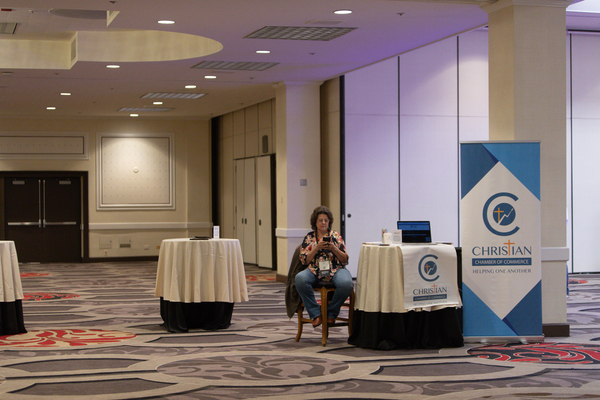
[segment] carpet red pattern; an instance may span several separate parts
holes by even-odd
[[[135,338],[137,335],[127,332],[93,329],[86,330],[80,329],[71,329],[67,330],[58,330],[32,331],[27,333],[21,334],[0,336],[0,346],[25,347],[33,347],[37,348],[44,347],[75,347],[113,343],[117,343]]]
[[[23,301],[33,301],[54,300],[63,299],[76,298],[80,296],[76,294],[60,293],[49,293],[39,292],[37,293],[24,293],[24,297]]]
[[[483,346],[469,350],[469,354],[482,358],[498,361],[541,363],[564,364],[600,364],[600,346],[585,344],[553,343],[540,343],[542,344]]]
[[[246,281],[252,282],[259,281],[275,281],[276,279],[275,275],[246,275]]]
[[[569,279],[568,282],[568,284],[585,284],[589,282],[587,280],[579,279]]]
[[[22,278],[37,277],[48,276],[51,274],[47,273],[21,273],[20,276]]]

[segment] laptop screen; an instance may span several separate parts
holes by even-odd
[[[397,221],[397,229],[402,230],[402,239],[403,243],[431,243],[431,236],[430,221]]]

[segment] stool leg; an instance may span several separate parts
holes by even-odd
[[[298,329],[297,334],[295,339],[298,343],[302,334],[303,329],[303,325],[304,325],[302,321],[303,317],[303,312],[304,308],[302,304],[298,307],[297,313],[298,319]]]
[[[321,299],[321,306],[322,328],[322,346],[325,347],[327,342],[328,334],[328,328],[327,317],[328,319],[327,310],[329,301],[328,296],[328,290],[324,287],[320,289]]]

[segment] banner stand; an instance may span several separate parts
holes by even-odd
[[[536,343],[540,343],[544,342],[544,335],[539,336],[525,336],[521,337],[517,336],[494,336],[478,337],[474,336],[464,337],[464,343],[496,344],[517,343],[525,344]]]
[[[463,332],[464,342],[497,343],[517,342],[526,343],[543,341],[541,287],[541,205],[540,182],[540,142],[461,142],[461,236],[462,258]]]

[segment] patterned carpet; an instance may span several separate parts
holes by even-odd
[[[73,399],[100,400],[123,399],[273,399],[436,399],[600,399],[600,275],[572,276],[569,283],[568,314],[572,337],[547,339],[543,344],[491,346],[469,344],[462,348],[435,350],[396,350],[387,352],[362,349],[347,344],[347,328],[332,328],[327,347],[321,347],[321,329],[305,328],[301,341],[295,343],[296,319],[287,319],[284,306],[284,284],[275,281],[273,272],[248,267],[247,277],[250,302],[235,304],[231,328],[220,331],[193,331],[183,334],[168,333],[161,325],[158,299],[153,297],[156,262],[141,263],[21,265],[23,289],[27,296],[23,304],[27,334],[0,337],[0,399],[20,400]]]

